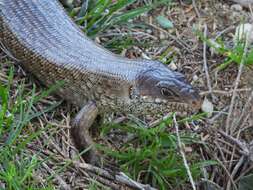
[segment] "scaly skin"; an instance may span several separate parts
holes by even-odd
[[[175,103],[179,102],[199,106],[200,99],[197,92],[187,83],[182,75],[176,72],[170,70],[162,64],[156,61],[142,60],[132,60],[117,56],[100,47],[86,37],[74,24],[57,1],[53,0],[0,0],[0,37],[2,42],[21,63],[23,67],[36,76],[42,82],[47,86],[53,84],[57,81],[64,81],[64,87],[59,90],[59,94],[65,99],[81,107],[91,100],[95,101],[98,107],[100,112],[117,111],[127,113],[145,114],[146,112],[177,111],[184,111],[184,106],[177,106]],[[166,91],[164,95],[161,93],[162,88]],[[172,107],[171,102],[175,102]]]
[[[242,6],[247,7],[248,7],[253,4],[253,0],[230,0],[233,1],[235,3],[241,4]]]
[[[134,60],[121,57],[113,54],[96,44],[85,36],[67,15],[61,5],[55,0],[0,0],[0,37],[1,43],[20,63],[23,67],[34,75],[43,83],[48,86],[60,81],[64,81],[64,85],[58,90],[58,94],[67,100],[78,106],[83,110],[76,119],[74,125],[77,126],[74,132],[79,140],[86,139],[85,142],[77,142],[83,144],[92,144],[87,132],[91,124],[98,114],[102,114],[106,112],[115,112],[130,113],[138,115],[148,114],[155,114],[163,112],[176,111],[180,112],[198,109],[201,103],[201,100],[197,91],[187,82],[182,74],[170,70],[160,62],[147,60]],[[84,137],[80,135],[83,129],[85,132]]]

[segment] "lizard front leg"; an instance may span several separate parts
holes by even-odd
[[[76,146],[80,151],[84,150],[90,147],[90,150],[84,155],[87,162],[98,165],[100,164],[100,157],[98,152],[94,146],[94,143],[91,137],[89,132],[89,128],[91,127],[95,120],[98,115],[98,109],[95,103],[96,102],[90,101],[81,109],[75,118],[73,122],[72,128],[71,130],[73,139]]]

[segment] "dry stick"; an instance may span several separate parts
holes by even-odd
[[[242,156],[239,161],[238,161],[231,174],[231,177],[234,178],[237,172],[244,162],[245,160],[245,156]],[[228,181],[227,188],[225,189],[230,190],[231,188],[231,183],[232,182]]]
[[[232,168],[234,159],[235,159],[235,155],[236,147],[237,146],[233,145],[232,152],[230,160],[228,164],[229,164],[228,167],[229,171],[233,172],[233,169],[235,168]],[[237,134],[236,139],[239,139],[240,133],[240,129],[239,132]],[[231,182],[228,182],[228,186],[229,184]],[[232,178],[233,178],[233,177],[231,174]]]
[[[248,170],[248,167],[249,169],[252,164],[252,161],[248,160],[250,159],[245,158],[243,166],[239,168],[239,169],[238,175],[236,175],[235,179],[236,177],[235,181],[239,179],[238,178],[244,171]]]
[[[207,171],[205,167],[203,167],[202,170],[203,176],[205,180],[208,180],[208,175]],[[205,160],[205,156],[204,155],[203,150],[200,146],[200,154],[203,160]]]
[[[164,121],[169,118],[170,118],[171,114],[167,114],[161,118],[158,119],[148,124],[148,128],[153,128],[159,124],[163,121]]]
[[[231,182],[235,189],[236,189],[236,186],[234,182],[232,176],[231,178],[230,173],[224,164],[222,163],[225,162],[226,162],[225,156],[224,155],[222,151],[222,149],[219,145],[219,143],[215,141],[215,143],[219,150],[221,155],[222,155],[223,162],[221,160],[216,156],[215,155],[215,160],[219,162],[220,166],[222,166],[222,167],[225,172],[225,173]],[[227,134],[221,131],[221,133],[225,135],[226,137],[227,135]],[[216,139],[220,141],[221,139],[217,138],[219,139]],[[212,176],[216,175],[214,174],[214,172]],[[225,143],[227,142],[222,142]],[[219,130],[218,132],[220,132]]]
[[[3,43],[4,42],[0,41],[0,50],[2,50],[8,57],[17,62],[20,62],[20,60],[14,57],[10,51],[8,49]]]
[[[251,15],[252,18],[253,16],[253,12],[252,7],[249,3],[249,7],[248,5]]]
[[[236,28],[235,27],[234,25],[228,27],[222,31],[219,32],[214,39],[215,40],[216,40],[225,33],[226,33]]]
[[[224,154],[221,147],[220,146],[219,144],[215,139],[214,143],[218,149],[220,153],[222,161],[225,163],[226,161]]]
[[[158,38],[152,35],[145,32],[138,31],[136,32],[123,32],[119,33],[121,32],[115,33],[117,32],[112,33],[114,32],[108,33],[104,33],[96,35],[98,37],[104,37],[119,36],[127,36],[127,35],[139,37],[137,36],[146,36],[152,38],[153,40],[157,40]]]
[[[210,77],[207,64],[207,56],[206,58],[207,45],[206,40],[204,40],[203,45],[203,64],[205,72],[207,83],[208,89],[211,94],[212,100],[214,100],[214,97],[212,88],[210,80]],[[208,38],[207,37],[207,26],[205,23],[204,28],[204,39]]]
[[[112,180],[104,178],[105,177],[101,177],[95,174],[91,174],[92,180],[90,181],[99,182],[105,186],[109,187],[115,190],[117,190],[121,188],[121,185],[118,184],[113,182]]]
[[[153,24],[149,23],[150,26],[165,33],[172,39],[177,42],[180,46],[184,48],[187,52],[192,53],[191,47],[183,41],[169,33],[169,32],[161,28],[160,28],[157,26]]]
[[[60,187],[64,189],[65,190],[71,190],[70,186],[58,175],[51,169],[43,162],[42,161],[42,166],[52,175],[54,175],[59,183]]]
[[[217,142],[221,143],[225,145],[226,145],[226,147],[232,148],[233,146],[233,145],[230,141],[226,141],[222,139],[224,138],[217,138],[217,140],[216,138]],[[225,149],[223,148],[225,147],[221,148],[225,150],[227,149]],[[229,152],[232,152],[228,150],[227,150]]]
[[[251,171],[252,171],[253,167],[252,163],[251,166],[250,164],[248,168],[247,166],[247,169],[240,173],[240,174],[235,181],[235,182],[239,182],[237,181],[239,180],[244,176]]]
[[[119,173],[121,177],[119,178],[123,179],[121,180],[126,182],[126,183],[130,182],[140,189],[144,189],[142,184],[140,184],[137,182],[128,177],[127,175],[122,172]]]
[[[244,107],[243,108],[243,109],[239,118],[239,119],[234,121],[232,125],[232,129],[233,128],[237,129],[241,123],[246,113],[247,115],[250,108],[251,109],[250,105],[251,107],[253,103],[253,89]]]
[[[193,6],[195,11],[197,15],[197,17],[201,18],[199,17],[201,17],[197,7],[196,4],[195,0],[192,0],[192,6]]]
[[[240,141],[236,138],[235,138],[220,130],[219,132],[222,136],[226,138],[231,142],[232,142],[236,145],[242,150],[242,154],[246,155],[244,156],[249,156],[250,154],[250,152],[247,146],[247,144]]]
[[[220,147],[220,148],[223,153],[223,156],[225,152],[227,154],[225,155],[230,155],[234,154],[234,156],[235,158],[233,159],[239,159],[241,156],[237,154],[236,154],[232,151],[228,150],[228,148],[226,147]],[[218,139],[217,139],[219,142],[224,144],[225,145],[226,145],[230,147],[230,146],[234,146],[232,144],[228,144],[228,143],[222,140]],[[224,163],[227,163],[228,162],[226,159]],[[230,162],[236,161],[234,160],[230,160]],[[239,151],[239,153],[242,153],[242,151]]]
[[[214,158],[217,160],[215,161],[219,161],[218,162],[223,169],[227,175],[229,179],[232,183],[234,187],[234,189],[238,190],[237,189],[236,185],[233,179],[230,174],[230,173],[227,169],[225,165],[223,164],[221,160],[220,161],[218,157]]]
[[[247,37],[244,49],[244,51],[241,62],[240,61],[239,69],[236,80],[235,81],[234,89],[233,90],[233,94],[232,96],[229,110],[226,122],[226,133],[231,133],[232,129],[228,126],[230,126],[230,122],[234,106],[235,102],[236,95],[237,95],[236,91],[238,87],[240,80],[244,64],[244,61],[247,53],[248,41],[249,41]]]
[[[173,118],[173,119],[176,130],[178,145],[180,153],[183,159],[184,165],[187,171],[188,176],[193,190],[196,190],[195,182],[194,182],[189,166],[187,162],[186,157],[184,153],[182,144],[181,139],[179,133],[178,124],[176,119],[176,115],[174,113]]]
[[[105,177],[119,183],[124,184],[130,187],[143,190],[157,190],[149,185],[145,185],[132,180],[131,178],[131,181],[129,177],[126,178],[124,174],[123,176],[121,172],[114,175],[113,175],[109,172],[105,170],[94,166],[86,163],[82,163],[75,161],[73,161],[73,162],[76,167],[85,169],[87,171],[92,172],[100,176]]]
[[[251,125],[241,128],[241,130],[242,132],[246,130],[251,129],[253,128],[253,125]],[[245,118],[243,122],[244,123],[246,123],[249,118],[251,118],[251,114],[249,113]],[[252,161],[253,161],[253,160],[252,159]]]
[[[58,143],[56,143],[51,139],[53,138],[49,138],[49,136],[45,133],[47,132],[43,131],[42,134],[45,139],[48,139],[49,142],[61,156],[65,157],[65,155],[62,151],[61,148],[56,144]]]
[[[215,120],[216,120],[224,114],[226,114],[227,109],[228,111],[228,106],[226,106],[226,107],[222,109],[222,110],[218,112],[219,113],[215,115],[211,118],[207,120],[209,122],[207,123],[213,124]]]
[[[233,163],[241,157],[240,155],[234,153],[233,151],[227,150],[227,148],[223,147],[225,148],[221,148],[221,152],[222,150],[224,155],[226,152],[226,155],[233,155],[233,160],[228,160],[230,161],[226,160],[225,162],[226,164]]]
[[[213,90],[212,92],[208,91],[204,91],[200,92],[200,95],[207,95],[211,93],[223,95],[228,97],[231,96],[232,96],[233,92],[233,90],[225,91],[227,90]],[[251,88],[241,88],[243,89],[238,89],[235,91],[240,92],[246,92],[251,91]]]

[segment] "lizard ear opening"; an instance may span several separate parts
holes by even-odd
[[[134,87],[132,84],[129,88],[129,98],[132,99],[137,98],[137,94],[135,92]]]

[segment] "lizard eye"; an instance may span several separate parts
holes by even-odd
[[[174,93],[173,92],[166,88],[161,88],[161,94],[164,96],[174,96]]]

